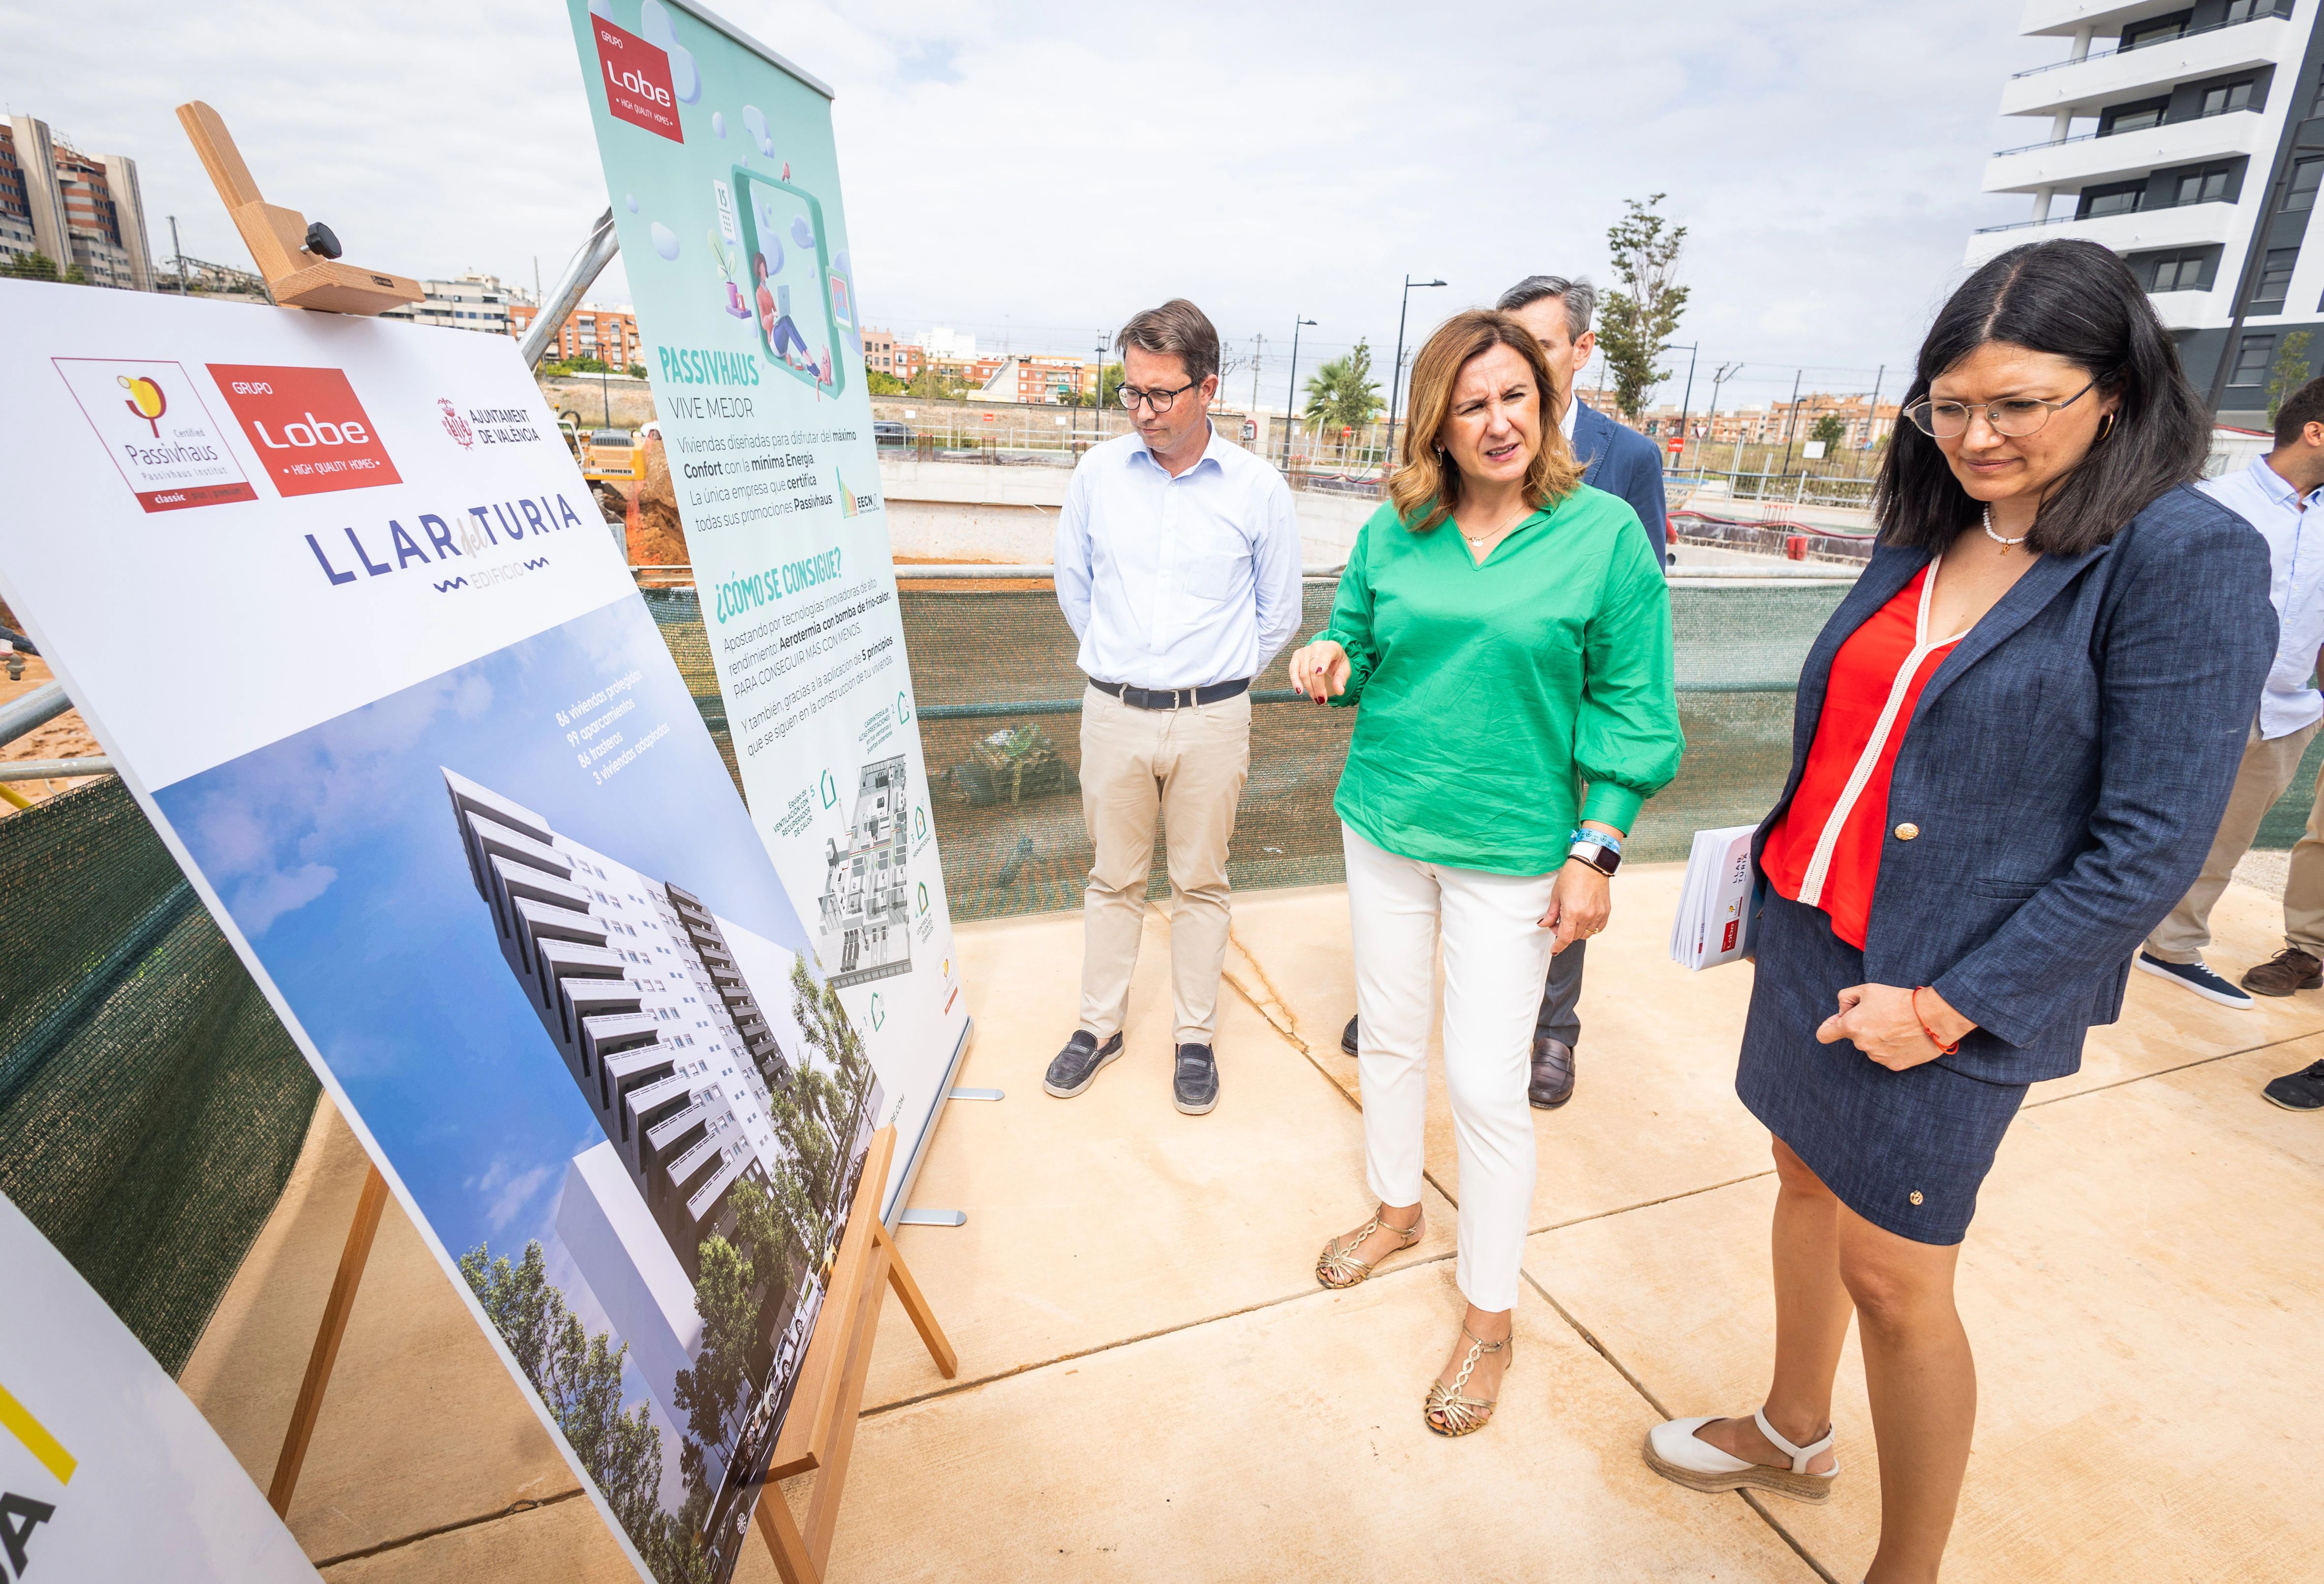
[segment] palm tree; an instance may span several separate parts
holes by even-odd
[[[1304,415],[1313,430],[1322,429],[1333,435],[1335,450],[1344,455],[1342,430],[1366,430],[1385,407],[1376,383],[1370,377],[1371,358],[1367,341],[1361,339],[1347,355],[1326,362],[1306,383],[1307,399]]]

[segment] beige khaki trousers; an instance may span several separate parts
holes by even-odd
[[[2238,862],[2248,851],[2265,814],[2290,786],[2305,751],[2324,721],[2273,739],[2261,739],[2256,725],[2252,729],[2223,819],[2195,884],[2149,936],[2144,950],[2163,962],[2184,964],[2200,961],[2201,951],[2211,940],[2207,920]],[[2324,936],[2324,833],[2312,811],[2304,838],[2294,847],[2285,899],[2287,925],[2294,944],[2314,953]],[[2301,857],[2306,854],[2308,873],[2303,904]],[[2319,778],[2319,798],[2324,798],[2324,778]],[[2304,926],[2308,944],[2300,938]]]
[[[1213,704],[1157,712],[1136,708],[1091,686],[1083,703],[1081,778],[1085,819],[1095,850],[1084,897],[1084,950],[1079,1025],[1102,1044],[1122,1027],[1140,940],[1157,817],[1165,834],[1171,895],[1171,961],[1176,1044],[1213,1044],[1219,985],[1229,935],[1231,895],[1226,866],[1240,794],[1249,774],[1250,702],[1248,693]]]

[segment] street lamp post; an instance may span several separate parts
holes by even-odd
[[[1690,437],[1688,432],[1688,421],[1691,412],[1692,384],[1699,355],[1699,342],[1690,346],[1690,364],[1684,390],[1679,423],[1679,432],[1682,441],[1680,462],[1683,465],[1685,444]]]
[[[1295,316],[1295,334],[1290,363],[1290,382],[1287,393],[1283,454],[1283,470],[1286,475],[1290,473],[1292,434],[1292,412],[1296,401],[1297,354],[1300,327],[1314,327],[1317,322]]]
[[[1717,403],[1722,385],[1738,373],[1743,364],[1738,363],[1722,364],[1713,375],[1713,392],[1707,419],[1707,442],[1715,443],[1715,419]],[[1738,428],[1738,441],[1734,452],[1730,456],[1730,471],[1739,472],[1740,447]]]
[[[1384,465],[1391,470],[1394,466],[1395,431],[1403,359],[1403,345],[1410,290],[1444,287],[1447,283],[1442,280],[1416,281],[1407,274],[1404,279],[1403,291],[1400,299],[1399,319],[1390,401],[1388,405]]]

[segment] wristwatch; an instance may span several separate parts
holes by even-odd
[[[1607,833],[1585,828],[1576,828],[1570,834],[1569,859],[1579,859],[1609,878],[1617,871],[1622,858],[1621,839]]]

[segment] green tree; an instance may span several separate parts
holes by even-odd
[[[12,278],[56,281],[63,278],[55,262],[37,250],[16,253],[10,259],[5,271],[5,275]]]
[[[628,1344],[611,1348],[607,1332],[588,1333],[546,1275],[542,1246],[532,1239],[514,1265],[505,1255],[494,1259],[482,1242],[458,1261],[463,1276],[620,1522],[661,1584],[707,1584],[709,1566],[695,1539],[697,1523],[664,1513],[659,1492],[664,1460],[660,1433],[644,1404],[624,1414],[622,1381]]]
[[[1386,406],[1376,382],[1370,378],[1371,355],[1366,339],[1361,339],[1350,353],[1323,364],[1306,383],[1306,402],[1303,412],[1313,431],[1329,434],[1338,453],[1345,453],[1343,430],[1365,431]]]
[[[1085,389],[1064,392],[1060,397],[1060,404],[1085,407],[1093,406],[1111,406],[1118,402],[1120,388],[1125,377],[1122,364],[1117,363],[1102,365],[1099,376],[1099,389],[1094,392]]]
[[[2309,353],[2312,335],[2305,330],[2288,334],[2273,364],[2268,391],[2267,416],[2271,428],[2275,424],[2281,406],[2310,378]]]
[[[1608,244],[1624,289],[1609,293],[1600,316],[1597,344],[1613,378],[1616,403],[1626,416],[1635,419],[1650,391],[1668,376],[1670,371],[1655,367],[1674,334],[1689,294],[1688,289],[1674,282],[1686,227],[1671,226],[1656,208],[1666,195],[1655,192],[1644,201],[1625,199],[1627,213],[1608,233]]]
[[[906,392],[908,387],[906,382],[891,373],[881,370],[871,368],[867,364],[865,372],[868,393],[876,396],[899,395]]]
[[[1838,414],[1827,412],[1818,418],[1808,432],[1808,439],[1824,443],[1827,457],[1836,454],[1845,441],[1848,430],[1847,423]]]

